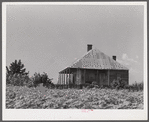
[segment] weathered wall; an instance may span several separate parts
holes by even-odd
[[[84,74],[84,70],[81,70],[81,82],[82,84],[87,83],[92,83],[94,81],[98,83],[100,85],[108,85],[108,80],[107,71],[105,70],[97,70],[99,71],[92,69],[93,70],[89,69],[86,69]],[[84,79],[85,77],[85,81]]]
[[[85,82],[88,83],[92,83],[92,82],[97,80],[97,76],[96,78],[97,74],[94,70],[86,70],[85,77]]]
[[[97,70],[85,69],[85,73],[84,74],[84,69],[79,69],[81,70],[75,70],[77,71],[73,72],[73,80],[75,84],[78,84],[91,83],[94,81],[96,81],[100,86],[103,85],[110,85],[115,78],[115,80],[119,77],[124,80],[127,81],[128,84],[129,79],[128,81],[129,77],[129,74],[127,70],[110,70],[109,73],[109,83],[108,80],[108,70],[98,70],[98,73]]]
[[[104,71],[106,72],[99,72],[98,77],[99,75],[99,83],[100,87],[102,85],[108,85],[108,71]]]
[[[110,73],[110,82],[111,84],[114,79],[117,80],[118,78],[122,78],[120,79],[127,81],[127,84],[129,84],[129,74],[128,70],[111,70]]]
[[[82,76],[81,70],[78,70],[74,72],[73,75],[74,79],[73,77],[74,83],[75,84],[79,84],[77,85],[81,84],[81,74]]]

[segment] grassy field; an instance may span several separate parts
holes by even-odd
[[[103,89],[95,89],[97,88],[89,89],[48,89],[42,86],[41,86],[34,88],[23,87],[15,86],[7,86],[6,89],[6,108],[9,109],[143,109],[143,91],[134,91],[123,90],[107,89],[101,88]]]

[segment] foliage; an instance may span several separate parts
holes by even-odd
[[[42,83],[42,78],[40,74],[41,73],[35,73],[32,80],[33,80],[33,84],[36,86],[41,83]]]
[[[129,92],[128,90],[122,89],[124,90],[107,89],[62,89],[64,90],[58,89],[49,89],[42,86],[39,86],[30,88],[26,87],[8,86],[6,88],[6,108],[9,109],[143,109],[143,91],[133,92]]]
[[[18,73],[14,74],[6,74],[6,82],[7,86],[9,84],[16,86],[23,86],[27,84],[29,84],[27,83],[31,80],[30,79],[28,75],[16,74]]]
[[[94,81],[93,83],[92,81],[92,85],[98,85],[98,83]]]
[[[40,84],[43,84],[43,86],[50,88],[50,86],[54,86],[53,82],[52,84],[52,79],[49,79],[47,74],[45,73],[41,74],[39,73],[35,73],[34,76],[33,76],[29,78],[29,76],[24,74],[23,76],[23,74],[15,73],[16,74],[7,73],[6,76],[6,82],[7,86],[9,84],[16,86],[23,86],[32,87],[36,87]]]
[[[136,91],[143,90],[143,86],[144,86],[143,82],[141,83],[137,83],[130,85],[125,86],[125,89],[129,89],[129,91]]]
[[[141,83],[136,83],[132,85],[133,87],[139,90],[143,90],[143,86],[144,86],[143,82]]]
[[[92,84],[87,83],[83,84],[84,87],[88,89],[91,88],[99,88],[99,86],[97,82],[92,82]]]
[[[44,86],[49,88],[51,86],[55,84],[52,83],[52,79],[49,79],[47,74],[45,73],[41,74],[39,73],[35,73],[33,78],[33,82],[34,86],[37,86],[42,83],[43,85]]]
[[[26,75],[29,73],[26,73],[26,69],[24,67],[24,63],[23,65],[20,59],[17,63],[17,60],[16,60],[10,64],[9,69],[6,65],[7,74],[13,74],[11,75],[18,74]]]
[[[111,84],[112,89],[113,88],[120,89],[124,89],[127,84],[128,83],[124,80],[120,79],[115,80],[115,78]]]

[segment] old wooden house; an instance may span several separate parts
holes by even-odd
[[[58,84],[76,84],[78,85],[88,83],[97,82],[98,85],[110,85],[112,81],[117,79],[120,78],[124,80],[129,84],[129,69],[124,66],[116,61],[116,56],[113,56],[112,58],[108,56],[99,50],[95,48],[96,49],[92,49],[92,45],[87,45],[87,53],[81,58],[77,60],[72,64],[61,71],[59,73]]]

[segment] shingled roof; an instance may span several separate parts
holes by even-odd
[[[109,69],[124,70],[128,70],[128,68],[119,63],[113,59],[106,55],[102,52],[95,48],[96,49],[93,49],[89,51],[81,58],[77,60],[69,66],[67,67],[74,68],[80,68],[95,69]]]

